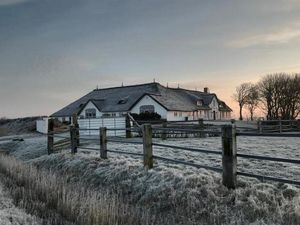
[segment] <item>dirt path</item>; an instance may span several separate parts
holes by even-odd
[[[8,192],[4,190],[3,186],[0,182],[0,225],[37,225],[41,224],[37,218],[28,214],[22,209],[18,208],[14,205],[11,197]]]

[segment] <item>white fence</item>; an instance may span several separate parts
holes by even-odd
[[[48,131],[48,118],[43,118],[36,121],[36,131],[40,133],[46,134]]]
[[[99,135],[99,128],[101,127],[105,127],[108,129],[125,129],[126,127],[126,117],[111,117],[107,118],[94,118],[78,119],[79,128],[83,130],[80,130],[80,135]],[[107,136],[124,136],[126,135],[126,131],[124,130],[108,130],[107,132]]]

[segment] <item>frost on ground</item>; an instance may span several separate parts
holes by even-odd
[[[19,208],[15,207],[12,200],[7,191],[5,191],[2,184],[0,182],[0,225],[38,225],[41,223],[40,222],[36,217],[29,215],[23,210]]]
[[[238,153],[275,157],[279,157],[293,159],[300,159],[300,138],[264,137],[247,137],[239,136],[237,139],[237,143]],[[300,165],[285,163],[238,158],[238,171],[252,173],[267,176],[273,176],[300,181]],[[198,164],[212,166],[221,168],[222,162],[221,155],[210,154],[206,154],[175,149],[153,146],[153,154],[162,157],[186,161]],[[171,145],[203,149],[221,152],[221,137],[210,137],[208,138],[169,139],[163,142],[161,139],[153,139],[154,143],[166,144]],[[138,145],[108,142],[108,149],[113,150],[120,150],[138,153],[142,153],[142,146]],[[171,164],[166,162],[156,161],[156,163],[167,165],[172,167],[187,168],[184,166]],[[89,147],[99,148],[98,145],[89,144]],[[113,153],[108,153],[109,155],[113,155]]]
[[[0,150],[6,151],[7,152],[17,158],[25,161],[42,156],[43,155],[47,154],[47,145],[46,141],[47,141],[45,136],[39,135],[31,136],[33,135],[23,135],[25,136],[20,136],[25,140],[23,141],[13,141],[11,140],[17,136],[11,136],[1,141],[1,137],[0,140]]]
[[[234,191],[230,191],[221,184],[221,178],[218,174],[212,173],[202,169],[199,170],[191,168],[170,167],[163,164],[157,164],[153,170],[147,171],[143,169],[140,159],[131,157],[116,155],[111,155],[109,159],[105,160],[99,159],[98,155],[80,153],[75,156],[68,154],[58,154],[47,157],[42,157],[34,160],[33,163],[39,167],[58,172],[63,176],[67,176],[70,182],[83,181],[90,189],[105,188],[115,193],[118,193],[130,203],[151,211],[150,215],[155,215],[161,219],[155,224],[296,224],[300,224],[300,190],[290,185],[285,185],[261,183],[257,181],[252,181],[239,179],[238,188]]]
[[[79,149],[79,154],[71,155],[68,151],[50,156],[33,157],[34,159],[27,161],[41,168],[48,169],[68,178],[69,182],[83,182],[87,188],[101,189],[105,188],[110,191],[118,194],[129,203],[150,212],[150,214],[157,218],[156,224],[250,224],[254,225],[265,224],[300,224],[300,192],[299,188],[291,185],[275,183],[262,183],[254,179],[238,177],[238,188],[233,191],[226,189],[221,183],[221,175],[217,173],[182,165],[169,163],[155,160],[153,170],[146,171],[143,167],[141,157],[116,154],[108,152],[108,160],[99,159],[99,151],[87,151]],[[291,158],[299,157],[300,140],[293,138],[268,138],[238,137],[238,151],[243,153]],[[299,173],[300,167],[290,164],[273,163],[254,160],[244,160],[238,159],[238,170],[265,175],[277,176],[291,179],[300,180]],[[154,147],[154,154],[165,157],[188,161],[193,163],[221,167],[221,157],[216,155],[210,155],[158,147]],[[211,138],[185,139],[169,139],[165,141],[154,138],[154,142],[173,145],[221,151],[221,138],[216,136]],[[37,156],[42,152],[42,145],[46,143],[42,138],[28,143],[28,147],[19,147],[12,154],[22,159],[28,160],[30,154]],[[122,144],[108,142],[108,149],[141,153],[142,145]],[[96,144],[89,143],[84,146],[99,148]]]

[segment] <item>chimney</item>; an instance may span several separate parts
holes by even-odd
[[[209,88],[207,87],[204,88],[204,93],[209,93]]]

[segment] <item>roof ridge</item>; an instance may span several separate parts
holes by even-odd
[[[212,94],[210,93],[206,93],[202,91],[194,90],[183,88],[176,88],[168,87],[168,89],[177,90],[189,91],[194,92],[205,94]]]
[[[123,88],[134,87],[141,86],[150,85],[152,84],[153,86],[153,84],[162,86],[160,83],[156,82],[151,82],[147,83],[137,84],[132,85],[122,86],[118,86],[105,88],[95,89],[92,91],[99,91],[111,89]]]

